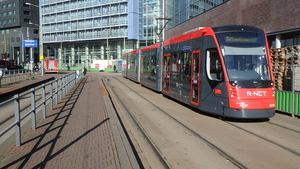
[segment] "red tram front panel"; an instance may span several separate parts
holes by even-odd
[[[274,89],[272,88],[259,89],[253,88],[246,89],[244,88],[236,88],[233,87],[229,88],[229,107],[233,109],[273,109],[275,108],[274,99],[275,101],[275,96]]]
[[[217,46],[218,52],[220,56],[220,62],[222,66],[222,75],[224,75],[224,79],[227,87],[228,96],[228,103],[224,104],[224,117],[245,118],[266,118],[274,116],[275,112],[275,99],[274,88],[270,58],[270,54],[268,50],[267,39],[263,30],[253,27],[242,25],[237,26],[227,26],[212,28],[215,32],[213,36]],[[222,94],[215,93],[216,97],[224,103],[221,97],[225,97]],[[222,93],[224,91],[218,90]],[[215,87],[220,87],[219,85]]]

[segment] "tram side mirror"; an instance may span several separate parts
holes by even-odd
[[[4,71],[0,70],[0,79],[4,78],[3,77],[3,72]]]

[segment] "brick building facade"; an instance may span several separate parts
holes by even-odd
[[[274,1],[266,0],[231,0],[212,9],[189,20],[183,23],[172,28],[166,30],[164,37],[164,39],[168,39],[182,34],[187,31],[194,29],[198,27],[210,27],[226,25],[248,25],[258,27],[266,30],[270,42],[270,46],[274,46],[275,38],[281,40],[282,46],[295,45],[300,44],[300,0],[272,0]]]

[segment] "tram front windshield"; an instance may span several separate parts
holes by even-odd
[[[228,75],[230,81],[246,81],[253,80],[257,81],[262,80],[271,80],[270,75],[267,59],[265,41],[263,34],[255,32],[234,32],[230,33],[218,33],[217,36],[218,41],[219,41],[224,60]]]

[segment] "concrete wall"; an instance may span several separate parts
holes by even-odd
[[[183,32],[193,29],[197,27],[210,27],[226,25],[236,25],[234,24],[255,26],[266,30],[267,33],[275,32],[280,31],[291,29],[300,28],[300,0],[230,0],[230,1],[210,10],[205,13],[198,16],[166,31],[165,34],[165,39],[167,39],[183,34]]]

